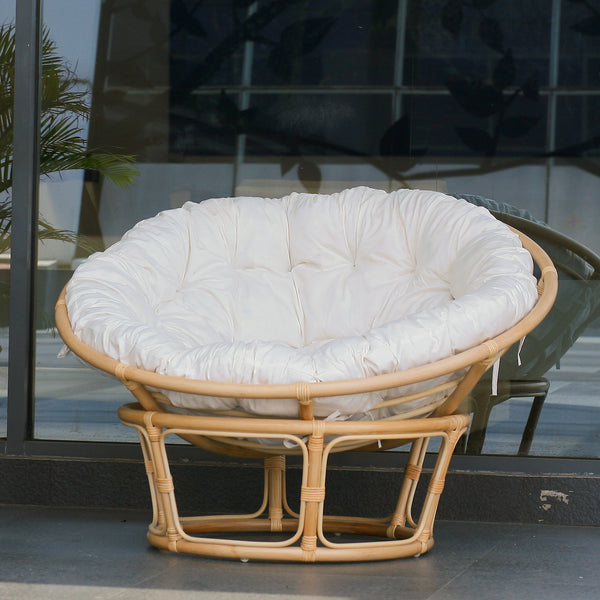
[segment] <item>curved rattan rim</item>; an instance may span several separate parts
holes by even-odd
[[[191,394],[233,398],[296,399],[347,395],[395,388],[430,379],[463,369],[483,361],[490,361],[523,337],[541,322],[553,305],[558,290],[558,277],[557,272],[548,254],[534,241],[514,228],[510,228],[519,235],[524,248],[528,250],[541,272],[538,300],[530,312],[517,324],[495,337],[460,353],[435,362],[402,371],[368,377],[324,382],[301,382],[289,384],[241,384],[193,379],[155,373],[125,364],[95,350],[80,340],[73,332],[67,310],[65,298],[67,285],[63,288],[55,307],[56,326],[66,345],[80,358],[94,367],[113,375],[125,382],[133,382],[156,388]]]

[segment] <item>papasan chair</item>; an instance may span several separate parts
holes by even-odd
[[[121,421],[139,431],[155,513],[147,535],[152,545],[172,551],[231,558],[306,562],[376,560],[423,554],[432,547],[435,514],[453,449],[469,424],[470,416],[456,413],[457,407],[504,351],[534,328],[550,309],[557,291],[556,271],[543,249],[492,217],[487,210],[439,193],[410,190],[387,192],[361,187],[330,195],[295,193],[280,199],[238,197],[191,203],[139,223],[110,249],[92,256],[76,270],[57,302],[56,324],[66,344],[84,361],[121,379],[138,401],[119,408]],[[212,453],[264,459],[264,498],[254,513],[241,515],[179,516],[165,442],[173,434]],[[391,449],[411,444],[397,502],[388,519],[327,515],[326,492],[328,458],[337,451]],[[299,498],[287,499],[284,457],[298,454],[303,467]],[[430,437],[440,440],[437,459],[430,477],[420,477]],[[423,502],[413,502],[420,479],[427,481]],[[541,274],[538,282],[532,274],[535,260]]]

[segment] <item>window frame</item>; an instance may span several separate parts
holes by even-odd
[[[11,260],[11,295],[10,300],[7,420],[7,438],[0,441],[0,456],[35,457],[53,456],[64,459],[75,458],[120,460],[141,458],[137,443],[67,441],[34,439],[33,432],[35,405],[35,341],[34,304],[37,245],[39,171],[40,60],[42,21],[42,0],[16,0],[16,71],[14,116],[15,126],[12,245]],[[480,456],[454,456],[452,468],[459,471],[516,472],[530,474],[590,474],[596,471],[600,459],[593,459],[484,455]],[[551,85],[548,91],[550,107],[548,111],[549,143],[554,137],[549,133],[555,128],[557,95],[562,93],[557,87],[561,0],[553,0],[553,14],[551,52]],[[335,457],[334,461],[340,465],[354,467],[398,468],[398,456],[393,452],[371,454],[351,453]],[[173,446],[173,459],[192,460],[214,465],[223,463],[223,458],[189,446]],[[403,95],[402,74],[397,72],[394,88],[389,90],[394,103],[394,113],[399,114]],[[406,15],[407,0],[399,0],[399,16]],[[397,52],[397,64],[403,64],[402,56]],[[397,40],[401,42],[403,33],[399,33]],[[227,457],[227,463],[238,462]]]

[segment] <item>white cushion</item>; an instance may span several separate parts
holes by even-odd
[[[436,192],[405,190],[389,193],[362,187],[331,195],[293,194],[282,199],[240,198],[213,199],[164,212],[137,225],[107,251],[92,255],[75,273],[67,289],[67,307],[75,334],[88,345],[122,362],[159,373],[197,379],[243,383],[278,383],[330,381],[388,373],[432,362],[473,346],[510,328],[530,310],[538,296],[530,256],[514,233],[484,209]],[[297,401],[219,399],[168,392],[171,403],[179,407],[216,410],[241,406],[249,412],[286,416],[297,415]],[[395,390],[341,398],[317,399],[315,408],[318,417],[337,410],[346,415],[365,411],[394,394]]]

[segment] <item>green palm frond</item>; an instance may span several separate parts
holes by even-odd
[[[44,164],[48,174],[67,170],[80,169],[91,170],[101,172],[104,177],[109,181],[119,186],[124,187],[130,184],[133,176],[138,173],[133,160],[122,156],[116,160],[114,155],[108,154],[104,154],[93,151],[86,151],[76,155],[72,154],[46,152],[43,156]]]
[[[38,222],[38,239],[43,240],[57,240],[72,243],[77,243],[81,248],[90,251],[94,250],[92,244],[87,241],[85,237],[68,230],[63,230],[55,228],[47,221],[41,217]],[[10,250],[11,242],[12,204],[8,199],[0,203],[0,253],[6,253]]]
[[[42,56],[40,143],[40,174],[47,176],[69,170],[78,169],[97,171],[109,181],[121,186],[130,185],[139,174],[135,166],[134,156],[89,149],[83,135],[81,121],[89,118],[88,89],[58,51],[57,46],[45,28],[42,35]],[[10,193],[12,186],[13,152],[14,130],[13,126],[15,33],[13,24],[0,25],[0,195],[0,253],[8,251],[10,247],[10,231],[12,220],[12,209]],[[52,239],[76,243],[81,247],[91,246],[74,233],[56,228],[40,217],[38,232],[39,240]]]

